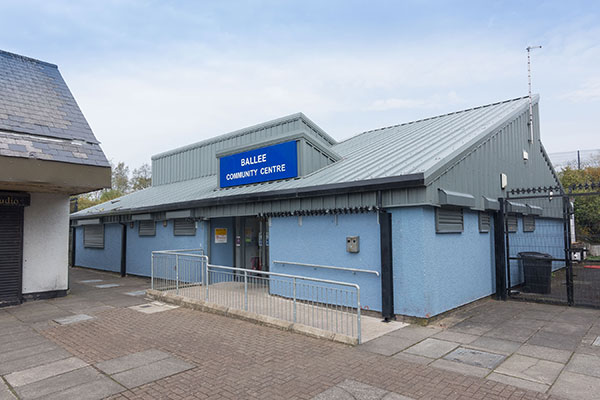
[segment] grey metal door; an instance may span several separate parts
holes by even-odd
[[[22,295],[22,262],[23,240],[23,207],[18,207],[0,206],[0,307],[20,303]]]

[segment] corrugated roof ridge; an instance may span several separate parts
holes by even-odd
[[[452,112],[435,116],[425,118],[404,123],[392,125],[375,129],[365,131],[361,132],[338,143],[341,144],[354,139],[365,134],[380,131],[397,127],[404,126],[426,121],[440,118],[484,108],[495,106],[501,104],[522,100],[528,98],[528,96],[521,96],[521,97],[500,101],[479,106]]]
[[[302,120],[320,136],[333,145],[337,143],[335,140],[301,112],[296,113],[264,122],[207,139],[177,148],[153,155],[152,160],[161,158],[211,144],[226,140],[253,132],[290,122],[298,120]]]
[[[20,59],[24,61],[38,63],[56,68],[58,69],[58,65],[54,64],[44,61],[30,57],[29,57],[14,53],[3,50],[0,49],[0,55],[5,56],[9,56],[15,58]]]

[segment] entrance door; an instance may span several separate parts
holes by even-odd
[[[18,207],[0,206],[0,307],[20,303],[22,294],[22,259],[23,237],[23,207]]]
[[[239,252],[240,262],[236,263],[239,267],[247,269],[266,271],[269,269],[268,262],[268,225],[265,218],[251,217],[242,217],[239,226],[240,231],[238,236],[241,243],[241,251]]]

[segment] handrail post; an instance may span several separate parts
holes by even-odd
[[[154,251],[151,256],[151,289],[154,290],[154,255],[155,257]]]
[[[248,289],[247,272],[248,271],[244,270],[244,307],[245,311],[248,311]]]
[[[206,286],[205,293],[205,301],[208,301],[209,299],[209,267],[208,260],[205,260],[205,264],[206,272],[205,274],[206,280],[205,288]]]
[[[176,293],[178,296],[179,292],[179,256],[180,255],[176,254],[176,261],[175,265],[176,275]]]
[[[357,289],[357,328],[358,344],[361,344],[361,312],[360,293],[360,289],[358,286]]]
[[[296,290],[296,279],[294,276],[293,281],[293,322],[296,323],[297,321],[297,304],[296,295],[297,297]]]

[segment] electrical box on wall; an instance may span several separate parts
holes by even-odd
[[[350,236],[346,238],[347,243],[347,252],[354,253],[358,253],[359,251],[359,236]]]

